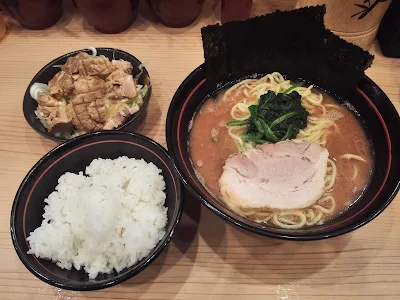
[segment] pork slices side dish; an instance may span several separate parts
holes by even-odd
[[[122,60],[110,60],[104,56],[93,56],[81,51],[77,56],[70,57],[60,70],[47,84],[37,83],[33,84],[30,91],[31,95],[39,104],[35,113],[47,130],[56,135],[68,138],[90,132],[102,130],[110,130],[123,124],[127,117],[139,111],[149,86],[139,85],[137,81],[142,70],[141,66],[139,75],[134,78],[132,74],[133,67],[130,62]]]

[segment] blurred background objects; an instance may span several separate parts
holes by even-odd
[[[376,37],[380,23],[392,0],[298,0],[296,7],[301,7],[325,4],[326,6],[325,25],[336,34],[348,41],[353,43],[367,50],[369,49]]]
[[[0,0],[0,7],[4,12],[17,21],[23,26],[29,29],[40,30],[48,28],[55,24],[61,18],[63,10],[62,7],[62,0]]]
[[[221,19],[222,23],[224,23],[235,20],[245,20],[249,18],[250,17],[250,13],[252,8],[253,0],[221,0]]]
[[[147,0],[150,7],[151,7],[158,18],[163,24],[169,27],[185,27],[193,23],[201,13],[203,5],[206,0]]]
[[[119,1],[111,0],[73,0],[76,7],[87,20],[90,25],[100,32],[110,34],[114,34],[122,32],[128,29],[136,19],[138,15],[138,6],[139,0],[117,0]]]
[[[0,40],[5,36],[6,32],[6,25],[3,17],[1,13],[0,14]]]

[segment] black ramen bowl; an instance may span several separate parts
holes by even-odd
[[[28,270],[40,279],[47,283],[60,288],[74,290],[94,290],[109,287],[127,280],[145,269],[167,246],[181,217],[183,204],[182,195],[182,186],[173,164],[165,149],[151,139],[138,134],[115,131],[105,131],[85,135],[71,140],[56,147],[37,162],[24,179],[19,188],[12,207],[11,218],[11,235],[14,247],[19,257]],[[98,158],[105,158],[114,159],[122,156],[133,158],[143,158],[146,162],[151,162],[161,169],[166,183],[166,205],[168,209],[168,218],[165,235],[149,255],[131,267],[125,269],[118,273],[100,274],[94,279],[89,279],[88,275],[82,270],[78,271],[74,269],[68,270],[59,268],[56,264],[48,260],[40,259],[33,255],[27,254],[29,247],[26,237],[31,232],[41,225],[45,206],[44,200],[55,189],[59,177],[67,172],[77,173],[85,170],[92,160]]]
[[[47,130],[40,121],[35,114],[38,104],[30,95],[30,87],[36,82],[47,84],[60,70],[59,66],[65,64],[68,58],[76,55],[80,52],[92,53],[91,49],[82,49],[69,53],[57,58],[50,62],[37,73],[29,84],[24,96],[23,107],[24,116],[29,125],[38,133],[47,138],[59,142],[63,142],[67,140],[64,137],[55,135]],[[123,129],[131,131],[135,130],[141,123],[145,117],[147,111],[147,107],[151,97],[152,89],[150,82],[150,78],[147,70],[143,67],[143,72],[137,82],[142,85],[150,84],[142,105],[139,111],[134,114],[127,117],[123,124],[116,128],[117,131]],[[133,77],[140,73],[138,68],[142,63],[134,56],[122,50],[111,48],[96,48],[97,52],[97,55],[102,55],[110,59],[110,60],[115,59],[117,60],[122,59],[131,63],[133,67]]]
[[[230,86],[236,82],[222,82],[215,91],[207,84],[203,65],[193,71],[180,86],[174,96],[168,112],[166,132],[169,152],[186,187],[207,207],[220,216],[232,223],[244,229],[269,237],[294,240],[314,240],[337,236],[354,230],[366,224],[380,214],[390,203],[394,198],[399,188],[400,176],[400,140],[397,133],[400,126],[400,121],[398,113],[388,98],[378,86],[366,76],[362,79],[357,88],[347,99],[355,108],[358,113],[358,117],[370,138],[374,150],[375,166],[370,182],[363,194],[355,203],[342,213],[321,225],[297,229],[283,229],[254,222],[233,212],[224,204],[210,194],[202,185],[196,176],[190,160],[187,146],[190,124],[194,114],[206,99],[214,97],[217,92]],[[258,78],[264,74],[260,74],[246,77]]]

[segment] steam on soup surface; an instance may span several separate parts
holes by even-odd
[[[256,221],[283,228],[293,229],[320,224],[342,212],[360,197],[367,185],[373,168],[372,152],[366,135],[359,121],[347,107],[339,104],[329,95],[309,87],[302,87],[284,79],[280,73],[272,73],[258,80],[252,79],[242,81],[227,90],[220,92],[216,98],[206,100],[194,117],[189,139],[188,146],[193,166],[200,181],[209,192],[235,212]],[[301,193],[303,188],[321,189],[318,199],[303,199],[310,204],[305,207],[291,198],[283,183],[297,181],[304,183],[295,186]],[[329,151],[329,158],[321,165],[305,162],[304,166],[296,162],[296,155],[304,160],[308,159],[301,150],[293,150],[310,144],[319,151]],[[299,102],[308,113],[304,127],[294,128],[293,124],[298,121],[300,112],[295,111],[290,101]],[[277,114],[274,121],[268,121],[268,114],[273,112],[273,102],[289,101],[288,110],[282,109],[282,115]],[[231,164],[234,159],[243,171],[243,165],[249,164],[255,167],[251,175],[247,175]],[[318,172],[324,172],[323,182],[317,178],[301,179],[307,171],[315,177]],[[227,189],[226,178],[237,180]],[[247,189],[248,194],[240,196],[241,192],[239,185]],[[287,128],[286,135],[291,132],[292,138],[283,140]],[[285,165],[294,162],[293,171]],[[290,169],[286,173],[278,169],[282,162],[282,169]],[[267,171],[260,166],[272,166]],[[307,197],[308,193],[303,192],[301,197]],[[266,123],[260,129],[259,123]],[[261,105],[265,108],[263,112]]]

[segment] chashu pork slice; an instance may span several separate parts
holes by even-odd
[[[223,169],[223,173],[219,180],[222,198],[230,206],[244,209],[259,208],[267,208],[272,210],[299,209],[307,207],[313,204],[323,195],[325,183],[324,179],[327,169],[328,151],[316,144],[304,141],[286,141],[274,144],[266,144],[228,158]]]

